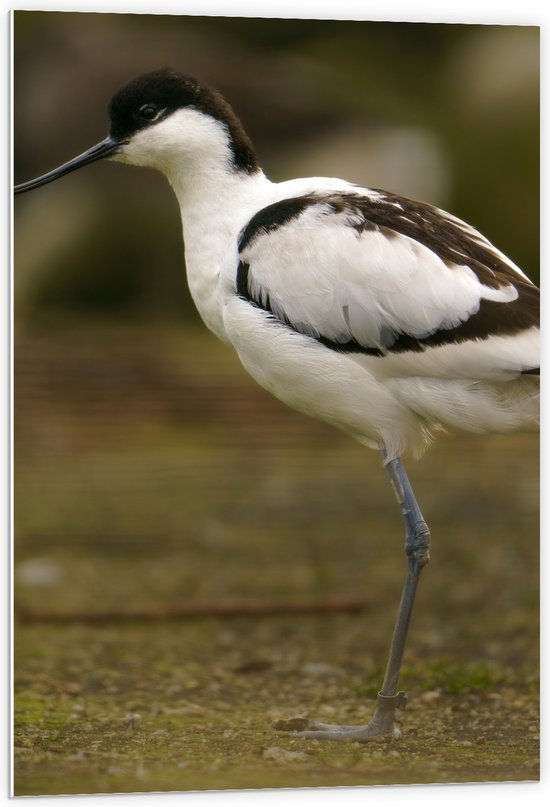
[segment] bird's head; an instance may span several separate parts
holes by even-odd
[[[227,161],[233,170],[253,173],[259,169],[252,145],[241,124],[229,105],[217,91],[201,84],[194,78],[166,68],[140,76],[119,89],[110,101],[108,108],[110,123],[109,135],[102,141],[78,156],[46,174],[15,187],[14,193],[22,193],[44,185],[89,163],[106,158],[130,164],[157,168],[170,177],[175,165],[184,170],[187,160],[206,160],[213,154]]]

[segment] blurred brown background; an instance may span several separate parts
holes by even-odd
[[[377,678],[384,660],[404,568],[401,521],[378,457],[334,430],[289,411],[249,381],[236,359],[199,322],[186,289],[179,211],[166,180],[156,173],[99,162],[15,201],[15,351],[16,608],[65,614],[178,607],[186,603],[317,601],[333,597],[363,598],[370,613],[338,620],[269,622],[264,629],[244,624],[235,632],[220,624],[191,637],[183,625],[170,633],[170,672],[209,658],[234,669],[259,659],[256,709],[267,712],[258,691],[274,694],[285,663],[300,672],[304,702],[311,700],[304,665],[331,662],[342,688],[352,713],[367,670]],[[106,105],[116,87],[143,71],[171,65],[221,89],[253,138],[264,170],[275,180],[310,174],[339,176],[434,203],[473,223],[534,279],[538,280],[539,34],[531,27],[210,18],[17,11],[15,15],[15,178],[18,183],[50,170],[103,138],[107,132]],[[499,667],[489,684],[533,681],[537,670],[537,438],[443,436],[418,465],[409,461],[410,474],[434,538],[433,562],[422,580],[407,661],[422,692],[441,658],[458,665],[483,662]],[[20,730],[25,740],[18,768],[20,793],[126,789],[134,782],[123,762],[120,782],[96,761],[88,781],[74,760],[63,767],[58,747],[87,747],[92,729],[67,728],[62,698],[80,698],[90,712],[101,685],[93,669],[124,670],[130,648],[144,688],[139,656],[144,644],[160,665],[166,652],[167,632],[129,633],[115,623],[109,636],[81,626],[75,631],[19,626]],[[166,787],[326,784],[322,772],[295,778],[229,777],[212,769],[167,782]],[[529,778],[534,763],[531,749],[512,762],[503,749],[508,733],[503,727],[491,762],[502,760],[502,769],[479,772],[489,778]],[[150,699],[139,705],[134,683],[126,678],[119,704],[111,693],[108,706],[122,716],[130,709],[150,714]],[[478,773],[429,769],[426,780],[450,781]],[[59,683],[60,700],[52,705],[43,670]],[[137,783],[147,789],[165,785],[158,768],[154,777]],[[370,781],[356,766],[342,785]],[[280,708],[292,707],[297,684],[288,688]],[[206,711],[213,702],[206,683],[202,692]],[[397,768],[375,781],[396,781]],[[67,695],[66,676],[80,687]]]
[[[179,210],[165,178],[153,172],[100,162],[17,200],[15,230],[16,402],[18,554],[89,551],[106,563],[105,546],[131,564],[127,551],[166,552],[172,543],[179,553],[189,548],[190,502],[212,526],[214,547],[221,541],[240,564],[251,561],[234,536],[223,539],[229,507],[236,526],[257,506],[261,532],[272,527],[262,496],[294,499],[298,518],[310,523],[305,494],[295,490],[296,480],[270,478],[269,460],[261,455],[272,442],[286,468],[302,462],[297,443],[308,434],[321,452],[337,445],[350,454],[361,522],[366,523],[374,508],[365,478],[369,462],[378,472],[378,458],[328,428],[290,412],[249,381],[230,352],[218,344],[199,321],[186,290]],[[15,174],[19,182],[48,170],[106,136],[106,105],[115,88],[136,74],[163,65],[173,65],[219,87],[233,104],[255,142],[265,170],[276,180],[306,174],[336,175],[436,203],[475,224],[536,281],[538,265],[538,29],[520,27],[16,12],[15,17]],[[229,446],[240,455],[239,470],[254,462],[254,482],[267,487],[263,494],[244,483],[230,495],[235,476],[233,459],[215,458],[205,471],[209,442],[219,449]],[[331,501],[338,512],[350,509],[341,490],[322,493],[307,469],[304,474],[314,509]],[[189,568],[185,594],[205,587],[204,576]],[[191,530],[198,544],[208,540],[203,523]],[[324,472],[340,478],[343,469],[330,460]],[[342,527],[321,518],[322,528],[331,535]],[[232,470],[214,481],[221,462]],[[304,536],[292,547],[304,553]],[[184,462],[193,480],[184,480]],[[193,432],[193,456],[187,432]],[[183,574],[177,563],[169,570]]]

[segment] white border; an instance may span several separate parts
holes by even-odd
[[[156,0],[129,0],[78,2],[32,0],[28,2],[3,3],[2,36],[4,43],[9,41],[8,10],[117,12],[215,16],[382,20],[395,21],[540,25],[542,30],[543,57],[542,61],[543,101],[547,94],[546,32],[550,5],[546,0],[460,0],[375,0],[252,0]],[[463,806],[464,800],[474,807],[489,799],[497,801],[501,807],[516,807],[519,801],[523,807],[548,803],[550,797],[548,753],[544,743],[548,712],[543,696],[543,760],[541,784],[496,784],[371,787],[288,790],[126,795],[46,797],[47,803],[61,807],[85,807],[91,798],[101,798],[103,804],[148,807],[161,800],[166,804],[175,802],[206,807],[228,807],[242,803],[268,805],[323,807],[336,804],[381,807],[400,805],[430,807],[444,803],[446,807]],[[0,329],[11,342],[11,322],[7,303],[11,293],[10,279],[6,271],[4,304],[0,306]],[[11,746],[7,731],[0,731],[1,781],[7,783]],[[11,475],[11,430],[6,437],[2,474],[5,478],[6,513],[10,512],[8,486]],[[0,350],[0,377],[12,379],[12,352]],[[9,224],[12,206],[11,193],[6,202],[5,239],[11,260],[11,232]],[[9,62],[3,66],[3,109],[9,109]],[[0,396],[0,408],[4,423],[8,424],[11,402],[10,396]],[[547,176],[546,162],[543,158],[543,221],[548,221],[545,189]],[[11,648],[10,622],[2,620],[5,648]],[[544,577],[548,581],[548,554],[542,542],[541,558]],[[9,691],[8,665],[0,665],[4,693]],[[1,136],[11,162],[11,143],[5,126]],[[547,670],[547,643],[543,641],[542,670]],[[543,617],[548,614],[548,600],[542,587]],[[6,789],[0,787],[0,807],[8,802]],[[11,187],[11,169],[4,170],[9,180],[4,187]],[[543,116],[543,135],[549,133]],[[544,473],[543,502],[547,498],[544,494],[547,485]],[[543,240],[543,259],[548,254]],[[11,615],[11,604],[6,611]],[[6,549],[8,567],[10,559]]]
[[[506,24],[538,25],[547,16],[545,0],[499,0],[493,3],[486,0],[442,0],[347,0],[180,0],[159,0],[155,3],[150,0],[93,0],[87,2],[56,0],[52,3],[41,0],[22,1],[9,4],[11,8],[20,10],[83,11],[221,16],[335,19],[350,19],[430,22]]]
[[[6,720],[0,733],[0,779],[12,792],[12,755],[13,719],[12,699],[13,661],[13,601],[11,584],[13,579],[12,556],[13,514],[12,510],[11,481],[13,477],[12,437],[13,389],[13,358],[11,348],[13,341],[11,313],[13,309],[12,292],[13,241],[10,224],[12,220],[13,200],[12,193],[13,139],[11,135],[11,121],[13,117],[10,68],[12,47],[11,28],[2,26],[3,41],[6,45],[5,81],[1,83],[2,109],[8,110],[9,125],[1,128],[2,152],[9,155],[5,172],[7,176],[6,215],[2,217],[4,242],[8,259],[6,266],[3,301],[0,307],[0,329],[6,341],[4,350],[0,351],[0,377],[7,382],[5,387],[7,394],[0,396],[0,410],[6,433],[2,430],[2,447],[6,447],[2,454],[1,474],[5,482],[3,486],[5,505],[4,509],[7,531],[6,540],[1,542],[5,549],[7,576],[5,619],[1,621],[3,644],[6,649],[6,665],[0,665],[0,685],[6,710]]]

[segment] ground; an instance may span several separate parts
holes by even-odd
[[[401,681],[410,701],[401,715],[403,738],[398,742],[363,745],[309,741],[275,730],[279,719],[302,714],[332,722],[366,722],[380,683],[404,572],[403,529],[393,495],[378,457],[343,434],[287,410],[252,384],[223,346],[191,329],[124,326],[89,329],[81,323],[20,331],[16,346],[15,791],[17,795],[440,782],[537,780],[538,772],[538,444],[535,436],[481,437],[443,435],[422,461],[407,466],[433,537],[432,561],[423,573]],[[354,602],[350,612],[257,614],[254,608],[335,603]],[[241,615],[182,617],[184,607],[213,608],[239,603]]]

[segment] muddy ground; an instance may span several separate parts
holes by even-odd
[[[409,462],[410,475],[433,536],[432,560],[421,581],[401,683],[409,696],[400,742],[344,745],[304,740],[273,728],[278,719],[298,715],[345,722],[366,722],[379,687],[404,572],[402,524],[379,458],[341,433],[289,411],[250,382],[230,353],[199,330],[129,326],[87,329],[84,323],[19,332],[16,345],[15,791],[18,795],[441,782],[534,780],[538,778],[538,448],[535,436],[483,437],[443,435],[421,462]],[[357,612],[165,619],[145,618],[189,606],[326,603],[347,598],[359,603]],[[127,619],[138,610],[144,619]]]

